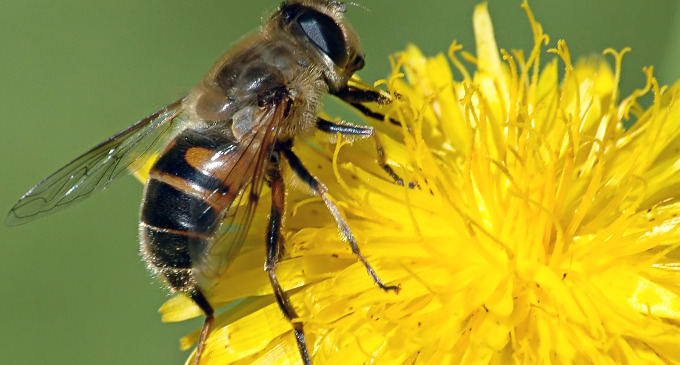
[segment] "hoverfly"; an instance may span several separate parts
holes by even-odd
[[[384,118],[364,106],[368,102],[389,103],[389,94],[350,82],[350,77],[364,66],[364,57],[356,34],[344,19],[345,5],[339,1],[316,0],[292,0],[282,3],[260,30],[243,39],[219,59],[198,85],[187,95],[125,129],[77,158],[29,190],[10,211],[5,221],[7,225],[19,225],[58,211],[107,187],[113,181],[142,167],[152,155],[158,154],[145,186],[140,216],[140,237],[143,256],[152,271],[165,280],[171,291],[187,294],[206,315],[193,361],[198,364],[214,320],[214,308],[202,290],[214,283],[218,272],[226,268],[239,251],[265,184],[271,188],[271,211],[267,230],[265,267],[277,301],[285,317],[291,322],[303,362],[312,364],[303,327],[286,293],[279,284],[276,273],[282,243],[281,232],[285,201],[285,186],[281,171],[285,163],[298,179],[321,197],[353,251],[380,289],[397,291],[398,287],[384,284],[361,253],[349,227],[335,204],[328,198],[326,186],[309,172],[292,149],[295,140],[306,137],[316,130],[373,139],[376,145],[377,161],[396,183],[404,184],[386,161],[380,142],[373,128],[328,121],[318,116],[322,94],[331,93],[370,117]]]

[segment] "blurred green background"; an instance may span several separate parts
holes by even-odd
[[[235,40],[259,26],[261,18],[278,5],[278,0],[238,2],[223,0],[163,1],[3,0],[0,6],[0,114],[3,129],[0,133],[0,210],[7,211],[26,190],[86,149],[185,93]],[[9,364],[182,364],[186,355],[178,350],[178,339],[201,323],[162,324],[156,311],[168,295],[161,285],[149,276],[138,255],[136,224],[142,186],[130,177],[101,194],[66,211],[28,225],[10,228],[0,226],[0,363]],[[559,37],[566,39],[574,57],[599,53],[606,47],[634,49],[624,59],[623,92],[644,85],[643,65],[656,65],[656,74],[665,85],[680,77],[680,2],[671,0],[535,0],[531,4],[536,16],[551,37],[551,47]],[[446,50],[454,38],[463,43],[468,51],[474,51],[471,24],[472,10],[477,1],[426,0],[414,1],[362,0],[369,11],[349,6],[348,16],[363,40],[368,66],[360,75],[368,81],[383,77],[390,71],[387,56],[413,41],[429,55]],[[491,0],[489,5],[500,47],[527,49],[532,44],[530,28],[518,0]]]

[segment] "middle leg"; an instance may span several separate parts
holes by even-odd
[[[304,166],[301,161],[290,148],[285,148],[281,151],[295,175],[306,185],[318,194],[323,200],[328,209],[335,220],[338,227],[349,243],[353,252],[362,263],[375,283],[382,289],[386,291],[393,291],[398,292],[400,288],[399,285],[386,285],[379,277],[373,268],[363,255],[349,226],[341,214],[340,211],[333,201],[327,195],[328,188],[309,172]]]

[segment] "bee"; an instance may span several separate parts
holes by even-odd
[[[141,168],[153,156],[158,156],[150,170],[141,205],[139,232],[142,254],[152,272],[164,280],[171,291],[187,294],[206,315],[193,361],[198,364],[214,321],[214,309],[205,293],[238,253],[248,230],[265,183],[271,190],[271,209],[267,226],[265,269],[283,315],[291,322],[303,363],[312,364],[302,322],[277,278],[276,269],[282,250],[282,230],[286,192],[281,169],[286,168],[315,194],[322,198],[342,234],[375,283],[385,291],[397,291],[400,287],[383,283],[361,252],[351,230],[334,202],[328,197],[326,186],[310,173],[292,149],[293,144],[318,130],[333,135],[338,133],[359,138],[373,138],[377,162],[396,183],[403,185],[403,181],[387,163],[379,138],[372,127],[333,122],[318,117],[322,95],[329,93],[348,103],[367,116],[380,119],[385,117],[369,109],[365,103],[388,103],[389,93],[363,86],[351,78],[365,63],[357,35],[344,18],[345,5],[337,1],[313,0],[290,0],[281,4],[260,29],[239,42],[218,60],[203,79],[189,94],[130,126],[72,161],[29,190],[11,209],[5,221],[7,225],[20,225],[63,209],[108,187],[112,182]]]

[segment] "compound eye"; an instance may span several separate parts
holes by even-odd
[[[330,17],[324,14],[314,11],[307,11],[300,15],[296,20],[308,38],[338,66],[344,67],[348,61],[349,57],[346,48],[343,32],[334,20]]]

